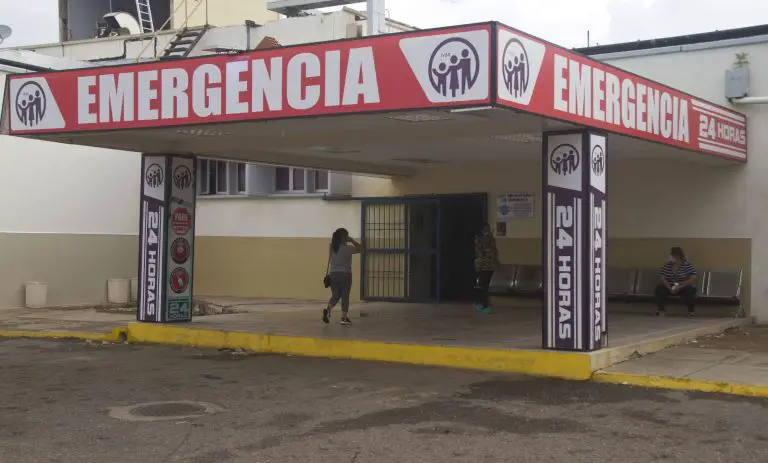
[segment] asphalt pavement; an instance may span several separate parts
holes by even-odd
[[[0,398],[0,463],[89,462],[149,463],[374,462],[554,462],[583,463],[716,462],[743,463],[768,461],[767,400],[564,381],[412,366],[199,350],[186,348],[17,339],[0,341],[0,368],[2,391]]]

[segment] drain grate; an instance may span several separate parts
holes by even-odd
[[[132,406],[111,408],[109,414],[112,418],[130,421],[156,421],[189,419],[226,411],[217,405],[203,402],[181,401],[168,401],[166,402],[158,402],[138,404]]]
[[[141,405],[131,409],[131,414],[135,416],[146,417],[172,417],[190,415],[200,415],[206,413],[206,407],[200,404],[183,402],[169,402],[167,403],[162,403],[146,405]]]

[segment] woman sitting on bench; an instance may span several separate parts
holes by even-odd
[[[655,293],[657,308],[656,316],[662,316],[666,314],[665,305],[669,296],[679,296],[688,309],[688,316],[691,317],[695,314],[695,303],[697,274],[696,270],[685,257],[684,251],[679,247],[673,247],[670,252],[669,262],[664,265],[660,271],[662,283],[656,288]]]

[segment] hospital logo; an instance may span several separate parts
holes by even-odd
[[[454,99],[463,96],[476,85],[480,69],[480,57],[476,48],[470,41],[459,37],[452,37],[441,42],[433,51],[428,63],[429,81],[433,89],[441,95],[450,99]]]
[[[28,81],[21,86],[16,96],[15,107],[19,121],[26,127],[33,127],[39,125],[46,113],[47,105],[47,100],[45,92],[39,83],[32,81]]]
[[[164,173],[162,167],[158,164],[151,164],[147,169],[145,175],[145,181],[147,186],[151,188],[157,188],[162,186],[164,181]]]
[[[561,144],[552,151],[550,157],[550,167],[556,174],[564,176],[569,175],[575,172],[579,166],[580,160],[579,152],[573,145],[567,144]]]
[[[185,269],[181,267],[177,267],[171,272],[169,280],[169,285],[171,289],[174,293],[178,294],[182,293],[186,291],[189,285],[189,274]]]
[[[602,147],[598,145],[593,148],[591,158],[591,165],[592,171],[595,176],[601,176],[605,169],[605,156],[604,151]]]
[[[184,190],[192,186],[192,174],[189,168],[185,165],[180,165],[174,170],[173,177],[173,181],[176,188],[180,190]]]
[[[508,40],[503,50],[502,59],[504,86],[508,89],[513,101],[517,101],[523,98],[529,88],[530,78],[530,61],[526,50],[521,41],[516,38]]]
[[[189,258],[190,254],[190,244],[186,239],[182,238],[178,238],[174,240],[171,246],[171,256],[173,261],[178,264],[182,264],[186,263]]]

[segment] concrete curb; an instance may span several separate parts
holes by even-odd
[[[508,350],[429,345],[399,344],[371,341],[315,338],[257,333],[238,332],[138,323],[133,323],[128,326],[128,342],[178,345],[183,346],[225,349],[240,349],[255,352],[316,357],[390,362],[520,374],[576,380],[588,380],[592,375],[591,360],[588,354],[537,350],[512,349]]]
[[[127,328],[114,328],[108,333],[73,331],[34,330],[0,330],[0,338],[26,338],[49,339],[66,339],[90,341],[105,342],[121,342],[127,340]]]
[[[684,378],[664,376],[644,375],[604,372],[599,371],[594,373],[592,380],[598,383],[628,385],[649,388],[653,388],[726,394],[751,397],[768,397],[768,385],[751,385],[747,384],[690,378]]]

